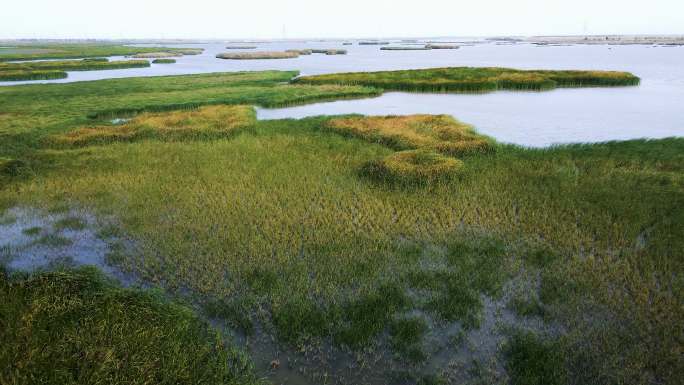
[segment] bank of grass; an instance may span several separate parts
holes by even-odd
[[[397,148],[359,135],[342,135],[331,127],[332,117],[256,122],[252,129],[214,140],[159,141],[155,138],[64,150],[45,138],[72,131],[111,114],[191,108],[206,104],[289,104],[308,99],[373,94],[377,90],[357,87],[280,85],[294,73],[265,72],[83,82],[77,85],[19,86],[0,89],[0,127],[5,135],[0,145],[1,156],[24,160],[32,169],[32,178],[9,178],[0,190],[0,207],[82,205],[101,215],[116,215],[124,232],[140,245],[135,256],[120,256],[117,263],[149,281],[211,301],[213,314],[223,314],[231,325],[248,329],[256,322],[285,342],[297,345],[323,339],[361,352],[388,331],[396,351],[420,347],[420,325],[389,326],[406,315],[418,312],[436,321],[476,328],[482,319],[483,296],[499,298],[507,281],[522,269],[539,278],[539,296],[547,316],[567,329],[565,369],[583,383],[675,384],[683,368],[678,352],[683,340],[682,238],[678,235],[684,226],[684,139],[643,140],[535,149],[498,145],[495,152],[469,154],[457,178],[415,188],[389,187],[358,176],[363,165],[392,155]],[[522,372],[539,369],[534,348],[508,361]]]
[[[123,56],[128,56],[143,53],[156,52],[161,51],[179,53],[184,55],[201,53],[203,49],[185,48],[151,47],[140,47],[111,44],[39,44],[24,44],[18,45],[14,51],[8,53],[0,52],[0,62],[7,61],[37,60],[42,59],[66,59],[96,57]]]
[[[154,64],[172,64],[176,63],[176,60],[174,59],[155,59],[151,62]]]
[[[136,68],[149,67],[150,63],[146,60],[136,60],[114,61],[90,60],[84,59],[82,60],[46,61],[42,61],[15,63],[0,63],[0,76],[5,72],[20,71],[48,71],[52,70],[59,71],[81,71],[102,70],[115,69]]]
[[[18,81],[41,80],[63,79],[69,77],[66,72],[58,70],[42,70],[20,69],[16,69],[12,70],[6,70],[0,71],[0,81]]]
[[[303,84],[323,84],[360,85],[390,90],[417,92],[485,92],[499,90],[532,90],[539,91],[553,89],[559,87],[597,87],[630,86],[639,85],[640,79],[631,73],[612,71],[568,71],[522,70],[488,67],[453,67],[428,69],[391,71],[331,74],[297,77],[293,82]]]
[[[137,116],[124,124],[103,126],[85,127],[66,133],[54,136],[51,141],[59,145],[80,146],[95,144],[105,144],[123,141],[133,141],[153,138],[163,140],[193,140],[226,137],[232,135],[237,131],[254,125],[256,121],[254,109],[250,106],[240,106],[218,105],[201,107],[196,110],[189,110],[164,113],[145,113]]]
[[[220,59],[235,60],[253,60],[276,59],[290,59],[299,57],[300,53],[295,51],[262,51],[258,52],[247,52],[225,53],[220,53],[215,56]]]
[[[114,383],[141,384],[257,384],[249,359],[220,337],[186,307],[166,301],[160,294],[119,288],[108,282],[94,269],[42,273],[31,276],[18,275],[9,277],[0,271],[0,294],[3,299],[0,303],[0,381],[8,384],[31,383],[73,384]]]

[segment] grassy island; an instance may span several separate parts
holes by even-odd
[[[161,58],[159,59],[155,59],[151,62],[154,64],[172,64],[176,63],[176,60],[174,59],[167,59]]]
[[[328,100],[375,96],[392,84],[417,90],[413,74],[424,82],[490,81],[499,87],[507,77],[539,77],[559,85],[613,85],[634,77],[624,73],[537,71],[490,69],[443,69],[298,78],[296,72],[270,71],[117,79],[61,84],[0,87],[0,354],[0,382],[16,383],[253,384],[256,378],[277,382],[289,375],[308,383],[408,383],[412,384],[497,383],[506,378],[513,384],[677,384],[682,374],[684,238],[684,139],[638,140],[531,149],[498,143],[451,117],[426,115],[367,117],[354,115],[256,121],[252,106],[284,106]],[[102,242],[79,250],[100,250],[107,265],[141,280],[141,288],[122,289],[93,271],[64,266],[52,272],[9,272],[30,251],[69,250],[70,234],[89,231]],[[90,223],[69,217],[74,210],[86,211]],[[35,224],[60,214],[65,217],[49,227]],[[22,247],[12,246],[15,239],[26,239]]]
[[[294,82],[304,84],[321,84],[360,85],[390,90],[417,92],[486,92],[498,90],[532,90],[539,91],[552,89],[560,87],[594,87],[633,86],[639,84],[640,79],[629,72],[603,71],[567,71],[521,70],[497,68],[454,67],[416,70],[386,71],[363,73],[349,73],[306,76],[295,79]]]
[[[15,80],[37,80],[58,79],[67,77],[66,71],[83,71],[104,70],[149,67],[150,63],[144,60],[108,61],[108,59],[84,59],[82,60],[46,61],[35,61],[16,63],[0,63],[0,80],[8,81]]]
[[[8,49],[0,49],[0,62],[5,61],[16,61],[50,59],[67,59],[97,57],[122,56],[129,56],[144,53],[150,53],[162,51],[185,55],[202,53],[203,49],[191,48],[144,47],[137,47],[121,45],[107,44],[24,44]]]
[[[221,53],[215,56],[220,59],[237,60],[251,60],[274,59],[290,59],[299,57],[300,53],[297,51],[291,51],[280,52],[282,51],[267,51],[255,52],[233,53]]]

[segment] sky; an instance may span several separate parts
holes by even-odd
[[[437,0],[243,0],[239,1],[199,0],[25,0],[21,1],[9,0],[3,5],[0,17],[0,38],[112,38],[117,39],[148,38],[227,39],[385,37],[483,36],[610,34],[684,34],[684,0]]]

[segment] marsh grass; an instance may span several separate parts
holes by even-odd
[[[131,56],[131,57],[136,58],[142,59],[165,58],[178,57],[183,56],[183,54],[179,52],[169,52],[165,51],[163,52],[151,52],[139,53]]]
[[[48,61],[43,61],[16,63],[0,63],[0,80],[41,80],[66,78],[68,74],[64,71],[84,71],[150,67],[150,62],[143,60],[136,60],[109,62],[109,61],[82,59],[84,60]]]
[[[30,178],[9,178],[0,182],[0,208],[37,205],[65,209],[75,204],[121,220],[117,231],[136,241],[136,255],[119,254],[114,263],[174,292],[186,292],[219,304],[213,309],[231,325],[255,325],[257,321],[280,342],[302,347],[318,339],[361,351],[380,342],[393,321],[417,312],[440,321],[474,329],[482,320],[484,296],[499,299],[507,281],[522,269],[539,278],[538,298],[545,314],[567,331],[567,372],[581,384],[630,383],[677,383],[683,370],[679,352],[684,337],[681,281],[684,219],[684,140],[677,138],[560,146],[543,149],[528,149],[499,144],[486,156],[462,156],[467,165],[453,181],[430,184],[430,188],[396,188],[357,177],[362,165],[393,154],[384,140],[369,140],[353,132],[343,135],[330,127],[330,117],[255,122],[254,127],[216,140],[148,140],[110,143],[94,148],[58,148],[43,139],[88,126],[110,128],[103,119],[112,114],[191,109],[210,104],[285,105],[330,98],[377,95],[378,89],[340,86],[282,85],[297,73],[273,71],[110,80],[72,84],[14,86],[1,89],[0,154],[7,159],[26,159],[33,169]]]
[[[293,51],[262,51],[258,52],[249,52],[227,53],[220,53],[215,56],[220,59],[235,60],[252,60],[275,59],[290,59],[299,57],[300,53]]]
[[[99,383],[156,384],[257,384],[251,364],[245,356],[214,333],[186,307],[163,299],[158,293],[121,289],[106,281],[100,273],[92,269],[37,274],[30,276],[19,275],[8,277],[0,270],[0,322],[3,326],[0,331],[0,377],[16,383],[85,384]]]
[[[472,126],[462,123],[447,115],[411,115],[407,116],[349,117],[331,119],[326,126],[341,134],[359,137],[370,142],[380,143],[398,150],[421,149],[428,149],[452,156],[459,156],[492,153],[495,149],[495,145],[492,139],[476,133]]]
[[[176,63],[176,60],[174,59],[155,59],[151,62],[154,64],[172,64]]]
[[[195,110],[178,111],[169,113],[145,113],[137,116],[124,124],[107,126],[89,127],[81,128],[65,134],[57,135],[52,139],[54,143],[63,145],[80,146],[95,144],[105,144],[120,141],[132,141],[144,139],[179,140],[192,140],[225,137],[232,135],[238,130],[253,126],[256,120],[254,109],[248,106],[219,106],[203,106]]]
[[[564,385],[568,383],[564,350],[559,341],[547,340],[530,332],[518,331],[512,335],[507,343],[503,348],[503,352],[507,359],[507,370],[511,378],[511,385]]]
[[[14,52],[6,53],[0,52],[0,62],[7,61],[17,61],[47,59],[69,59],[80,58],[118,56],[128,56],[140,53],[159,52],[159,51],[172,52],[183,54],[200,54],[204,49],[186,48],[146,47],[136,47],[123,45],[107,44],[83,44],[75,43],[73,44],[27,44],[19,46],[22,52]]]
[[[15,70],[4,70],[0,71],[0,81],[16,81],[39,80],[43,80],[60,79],[67,78],[68,74],[64,71],[52,70],[25,70],[17,69]]]
[[[630,73],[613,71],[561,71],[519,70],[504,68],[453,67],[445,68],[357,73],[330,74],[298,77],[292,82],[310,84],[325,84],[360,85],[380,88],[386,90],[393,90],[415,92],[484,92],[500,90],[519,90],[540,91],[553,89],[559,87],[595,87],[634,86],[639,84],[640,79]]]

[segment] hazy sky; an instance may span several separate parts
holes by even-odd
[[[684,34],[684,0],[450,0],[379,0],[242,0],[236,1],[194,0],[6,0],[0,15],[0,38],[256,38],[426,36],[535,35],[548,34]]]

